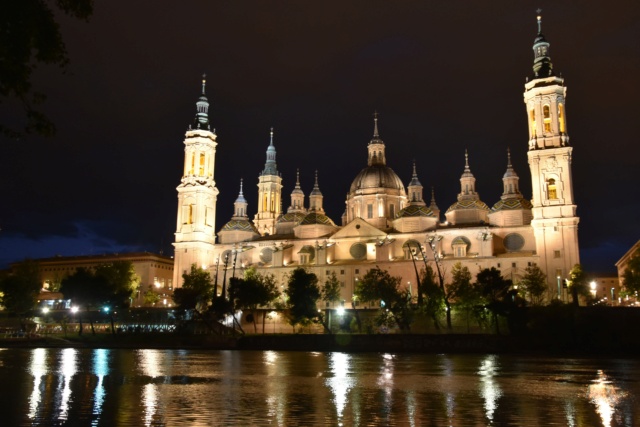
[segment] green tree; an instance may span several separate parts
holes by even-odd
[[[6,311],[13,313],[19,317],[22,329],[25,330],[24,316],[33,309],[36,303],[38,295],[41,289],[41,284],[38,264],[34,261],[27,260],[16,265],[11,272],[0,279],[0,303],[4,306]]]
[[[572,302],[575,307],[579,306],[579,297],[582,296],[589,298],[590,296],[587,284],[587,279],[585,274],[580,264],[576,264],[569,273],[569,278],[568,285],[569,291],[572,296]]]
[[[83,310],[88,313],[101,305],[108,297],[106,280],[103,276],[97,277],[92,269],[80,267],[72,274],[64,278],[62,281],[60,290],[66,299],[70,299],[74,307],[78,308],[77,318],[79,323],[79,335],[83,334],[82,313]],[[95,335],[92,318],[89,315],[92,331]]]
[[[529,266],[525,269],[525,274],[518,284],[521,291],[528,301],[533,305],[542,305],[545,300],[545,296],[548,291],[548,287],[545,274],[536,264]]]
[[[0,123],[0,134],[15,138],[19,137],[22,132],[34,132],[44,135],[52,135],[55,131],[55,125],[36,107],[46,99],[43,94],[32,90],[31,76],[38,64],[54,65],[66,69],[69,59],[56,16],[59,12],[86,21],[93,11],[93,0],[57,0],[53,1],[31,0],[20,0],[18,1],[4,1],[0,7],[0,103],[10,99],[17,100],[24,107],[26,123],[22,130],[6,123]],[[56,9],[51,7],[55,3]]]
[[[318,317],[317,306],[317,302],[321,295],[317,276],[313,273],[307,272],[303,267],[298,267],[290,273],[288,280],[288,286],[285,292],[288,298],[287,302],[290,314],[289,319],[291,325],[295,327],[299,323],[305,324]]]
[[[132,261],[116,261],[114,262],[101,264],[95,267],[95,275],[106,288],[104,291],[104,295],[98,303],[103,306],[108,306],[109,308],[129,306],[131,297],[139,286],[140,280],[136,274]]]
[[[470,320],[472,316],[478,317],[479,312],[478,309],[482,304],[482,296],[477,287],[472,284],[472,275],[467,267],[458,262],[452,267],[452,281],[449,287],[451,295],[454,300],[454,305],[460,312],[464,313],[468,332],[470,331]]]
[[[182,274],[183,283],[181,288],[176,288],[173,292],[173,299],[178,306],[184,310],[194,310],[198,312],[202,312],[207,309],[209,302],[213,296],[213,283],[210,273],[192,263],[190,272]]]
[[[322,288],[321,295],[322,299],[324,302],[332,304],[340,300],[341,292],[341,284],[337,277],[335,272],[331,272],[330,276],[326,280]]]
[[[622,277],[624,290],[625,295],[636,296],[640,290],[640,249],[635,251],[635,252],[630,259],[626,267]]]
[[[423,310],[426,315],[432,318],[433,323],[436,330],[440,331],[440,324],[439,320],[445,313],[446,308],[441,288],[437,281],[435,273],[430,265],[426,265],[426,270],[421,271],[421,291],[425,297],[423,300],[423,306],[419,308]]]
[[[229,297],[233,304],[234,310],[247,310],[251,311],[251,320],[254,325],[254,330],[257,334],[257,310],[261,307],[266,307],[277,298],[280,296],[275,279],[274,275],[262,275],[256,272],[255,268],[250,268],[245,271],[244,278],[232,278],[228,289]],[[266,313],[263,313],[263,326],[265,319]]]
[[[507,300],[512,282],[502,277],[500,270],[493,267],[489,269],[484,269],[479,272],[476,277],[476,282],[479,291],[484,300],[485,306],[491,313],[493,322],[496,328],[496,333],[500,334],[498,315],[506,315],[509,304]]]
[[[151,289],[150,289],[145,292],[145,293],[143,297],[144,305],[147,306],[153,306],[159,302],[161,298],[159,294],[155,292]]]
[[[380,322],[388,325],[389,318],[387,313],[391,313],[392,318],[401,330],[409,330],[412,317],[410,308],[411,298],[408,292],[401,289],[401,277],[392,277],[385,269],[384,271],[377,267],[369,270],[356,286],[355,293],[359,300],[368,303],[379,301],[381,305]]]

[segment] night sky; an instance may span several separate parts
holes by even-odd
[[[282,173],[284,210],[288,207],[298,167],[306,196],[311,191],[316,168],[327,214],[339,225],[349,185],[366,163],[367,145],[373,132],[373,112],[379,111],[379,132],[386,145],[387,162],[407,185],[414,158],[427,200],[431,185],[442,213],[457,199],[466,148],[481,199],[491,207],[500,197],[508,147],[525,196],[531,198],[531,184],[527,161],[527,118],[522,95],[526,78],[532,76],[532,43],[537,33],[536,8],[542,7],[543,27],[556,73],[562,75],[568,88],[566,114],[573,152],[574,192],[578,207],[581,261],[587,272],[613,272],[615,263],[640,237],[638,175],[640,104],[640,2],[636,1],[383,1],[147,1],[98,1],[89,23],[62,16],[60,22],[71,62],[65,74],[55,67],[38,67],[33,86],[49,96],[43,108],[59,129],[54,138],[28,136],[18,141],[3,139],[0,160],[0,268],[20,259],[65,255],[84,255],[145,250],[171,255],[177,208],[176,188],[182,174],[184,133],[195,115],[202,74],[206,72],[210,119],[218,134],[215,177],[219,192],[216,229],[230,219],[242,177],[251,217],[255,214],[258,175],[264,166],[270,126],[274,127],[278,169]],[[1,114],[18,124],[18,106],[4,103]]]

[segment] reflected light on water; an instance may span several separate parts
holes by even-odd
[[[336,409],[339,425],[342,425],[342,420],[344,409],[346,406],[348,398],[348,394],[353,385],[353,379],[349,377],[351,355],[344,353],[331,353],[329,358],[330,368],[332,375],[332,377],[326,380],[326,384],[331,390],[334,396],[334,402]]]
[[[482,360],[478,373],[480,377],[480,381],[481,387],[480,392],[485,402],[485,410],[486,416],[489,421],[493,421],[493,415],[498,406],[497,402],[502,394],[500,387],[494,378],[498,373],[498,367],[496,355],[489,355]]]
[[[605,427],[610,427],[615,413],[615,409],[626,396],[626,392],[622,391],[611,382],[603,372],[602,370],[598,370],[596,379],[592,381],[592,384],[588,386],[588,397],[591,403],[595,404],[597,413],[600,415],[602,422]]]
[[[286,409],[285,404],[287,400],[286,393],[286,385],[279,381],[268,381],[267,385],[266,399],[268,419],[276,419],[276,425],[281,426],[285,426],[285,411]],[[263,358],[267,374],[270,377],[283,375],[283,367],[278,365],[279,352],[271,351],[265,351],[263,354]]]
[[[93,353],[93,368],[94,374],[99,378],[94,393],[94,399],[93,414],[97,417],[93,420],[92,425],[98,425],[99,417],[102,412],[102,407],[105,396],[105,390],[103,382],[104,377],[108,374],[109,370],[108,364],[109,354],[109,350],[105,349],[96,349]]]
[[[36,415],[38,407],[41,400],[41,391],[40,387],[42,378],[47,372],[46,358],[47,354],[47,350],[42,348],[34,349],[31,355],[30,366],[30,373],[34,378],[33,390],[29,400],[29,412],[28,417],[32,420]]]
[[[61,358],[61,364],[59,372],[63,377],[64,385],[63,391],[61,397],[59,420],[66,420],[68,415],[69,403],[71,395],[71,388],[70,386],[72,378],[76,373],[77,369],[76,362],[77,364],[77,350],[72,348],[67,348],[62,351]]]
[[[152,379],[162,375],[162,372],[160,368],[160,360],[162,356],[161,352],[157,350],[139,350],[140,362],[140,367],[144,375],[149,375]],[[153,383],[149,383],[144,386],[142,394],[142,399],[145,410],[145,425],[150,426],[157,411],[158,405],[158,394],[157,385]]]
[[[388,414],[391,412],[392,404],[392,399],[394,387],[393,375],[394,373],[394,362],[395,356],[390,354],[383,354],[383,363],[377,383],[384,393],[384,403],[385,413]]]

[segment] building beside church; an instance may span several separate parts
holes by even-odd
[[[537,265],[546,273],[551,297],[560,297],[562,282],[579,259],[577,230],[579,219],[576,215],[571,169],[572,151],[566,125],[566,88],[563,78],[554,73],[549,53],[549,44],[541,32],[541,20],[538,16],[538,33],[533,45],[534,55],[533,74],[524,87],[524,102],[529,126],[528,157],[532,187],[531,201],[519,191],[519,177],[512,165],[509,150],[504,149],[503,195],[491,205],[485,204],[476,190],[476,179],[472,171],[473,157],[465,152],[457,201],[443,212],[437,206],[433,192],[428,204],[414,163],[411,181],[406,186],[387,162],[386,146],[378,130],[378,117],[374,118],[372,139],[362,144],[362,170],[351,181],[345,201],[345,212],[337,223],[326,215],[317,171],[313,190],[307,195],[302,191],[298,174],[285,212],[282,178],[277,168],[276,151],[272,128],[264,168],[258,175],[258,199],[250,204],[245,198],[241,181],[232,216],[216,233],[216,200],[218,192],[214,178],[217,137],[210,126],[204,80],[194,124],[186,131],[184,171],[179,187],[175,251],[174,283],[180,287],[183,273],[193,264],[209,270],[221,289],[224,270],[227,277],[241,275],[244,268],[253,267],[262,273],[272,274],[284,285],[288,273],[301,265],[316,274],[322,283],[334,272],[342,284],[342,301],[351,302],[356,283],[372,268],[377,266],[402,279],[402,283],[416,289],[416,270],[438,258],[446,271],[450,272],[454,263],[460,262],[474,272],[479,269],[495,267],[516,283],[528,266]],[[252,220],[249,214],[249,206],[257,210]]]

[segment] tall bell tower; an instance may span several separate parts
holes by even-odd
[[[273,141],[274,132],[272,127],[270,133],[270,143],[267,149],[265,167],[259,176],[258,185],[258,208],[257,213],[254,218],[254,223],[256,227],[261,235],[270,235],[275,233],[275,225],[282,212],[281,192],[282,188],[282,179],[278,173],[276,161],[276,150]]]
[[[197,102],[197,112],[193,125],[189,126],[184,138],[185,152],[183,174],[180,184],[177,188],[178,196],[178,203],[177,222],[174,245],[175,249],[174,264],[174,286],[182,287],[182,274],[189,271],[192,264],[206,269],[212,256],[215,237],[216,201],[219,192],[215,185],[214,176],[214,168],[216,148],[217,144],[215,131],[211,130],[208,113],[209,103],[205,94],[206,80],[203,74],[202,87],[202,92]]]
[[[571,268],[579,262],[578,233],[578,219],[574,199],[571,166],[572,156],[572,148],[569,143],[566,120],[566,90],[563,78],[555,75],[549,54],[549,45],[541,31],[541,16],[537,16],[538,26],[538,34],[534,41],[533,48],[534,54],[533,79],[525,84],[524,100],[526,107],[529,126],[529,142],[528,161],[530,166],[532,181],[532,222],[541,268],[546,272],[549,283],[555,285],[566,278]]]

